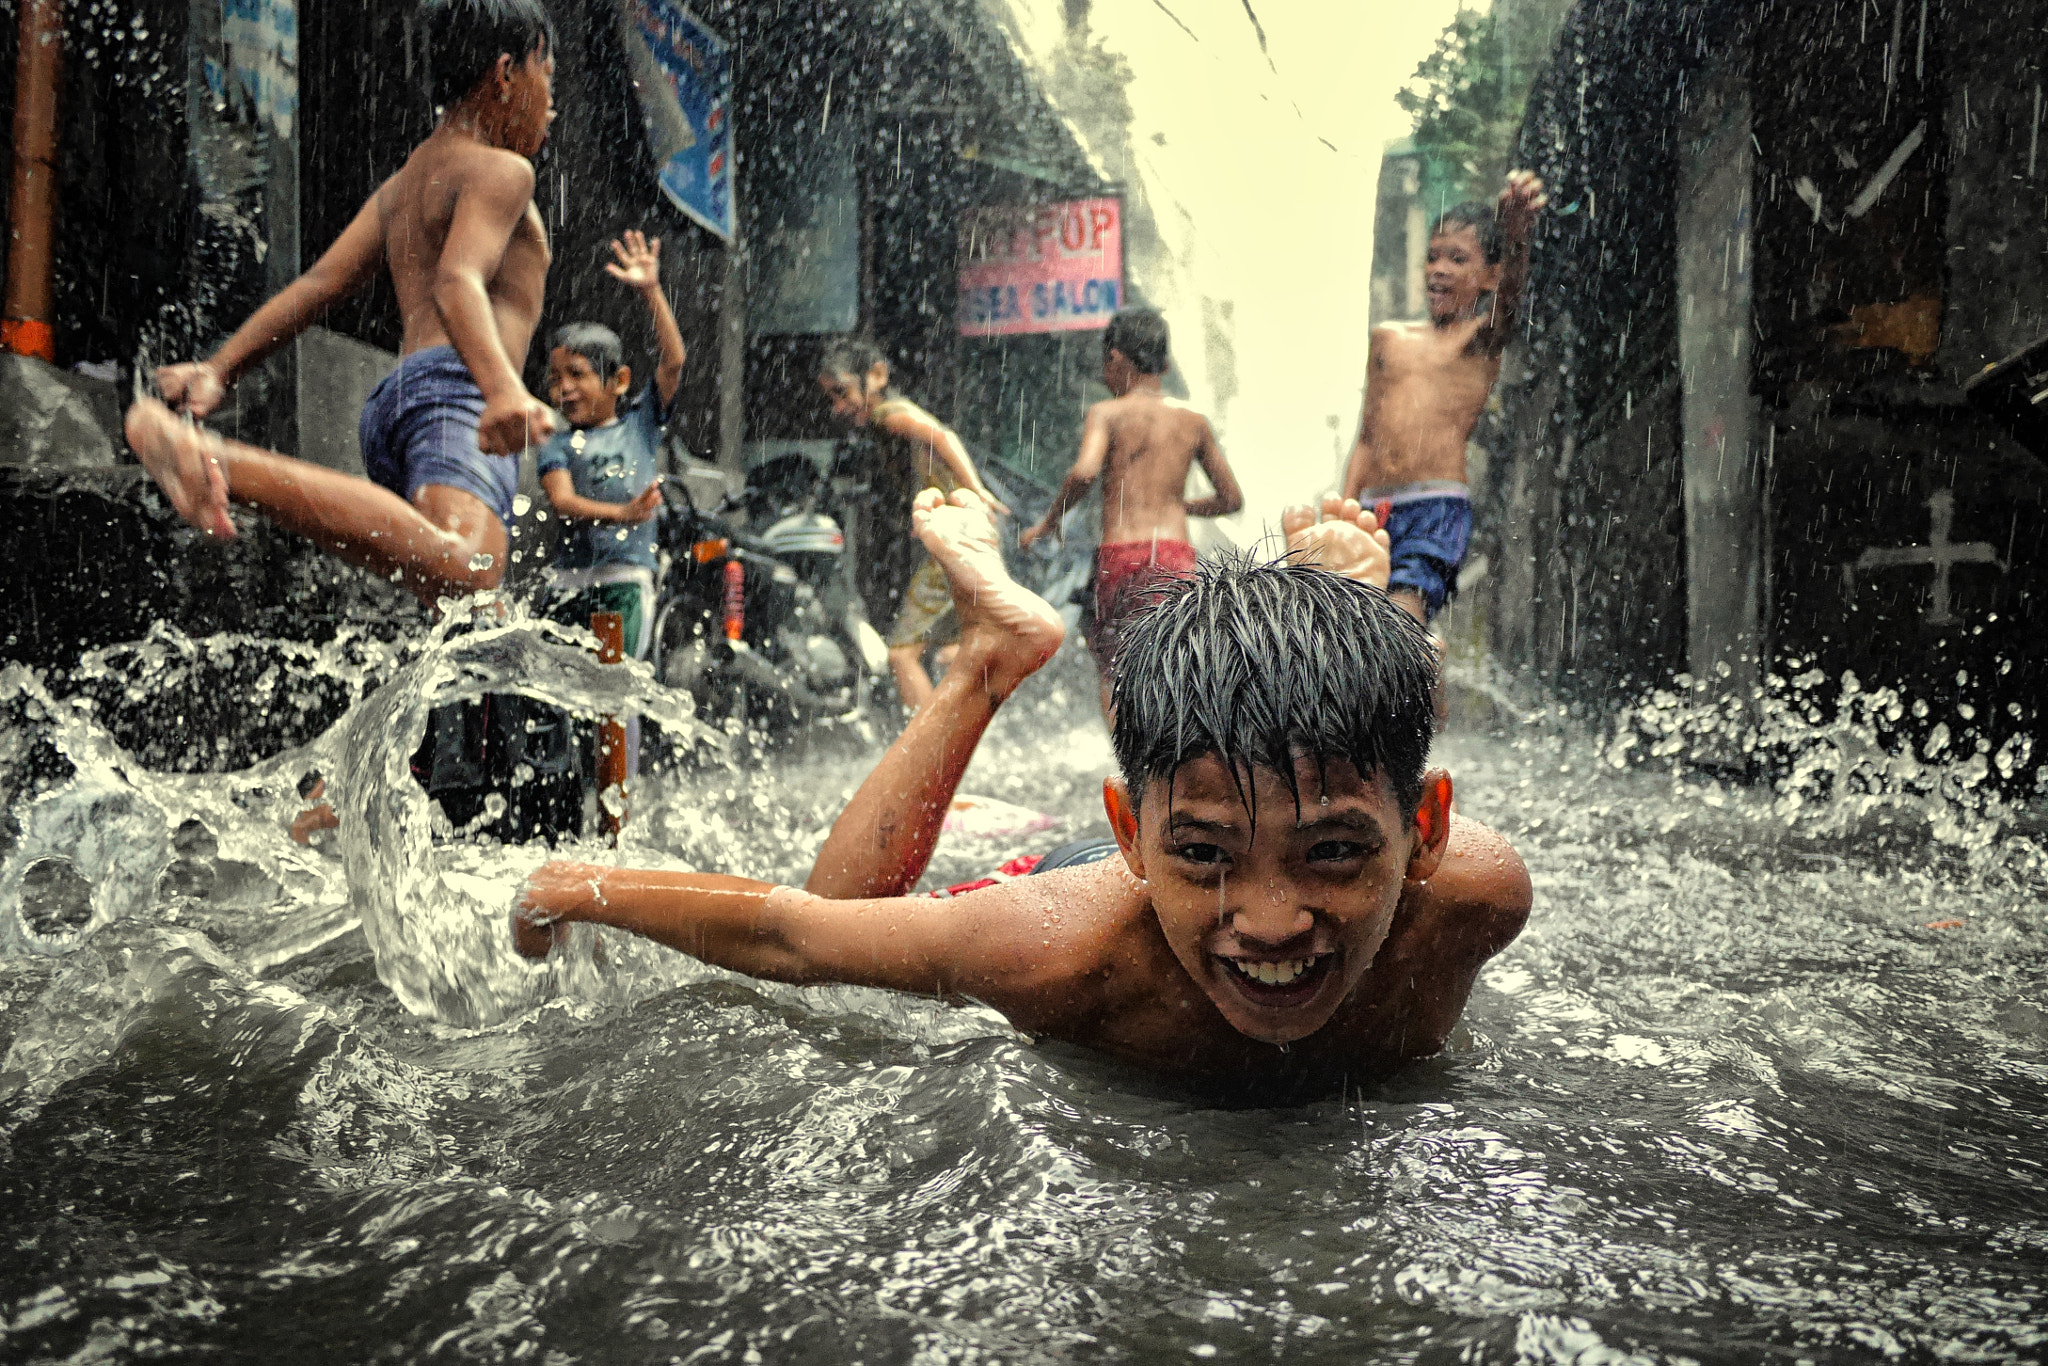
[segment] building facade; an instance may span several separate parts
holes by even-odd
[[[1488,611],[1496,655],[1565,687],[1689,677],[1740,707],[1793,668],[1863,688],[1894,686],[1924,714],[1901,724],[1956,748],[2011,759],[2048,681],[2048,640],[2041,634],[2048,463],[1970,402],[1965,381],[2048,333],[2048,158],[2043,158],[2042,47],[2011,42],[2048,24],[2048,5],[1950,0],[1882,7],[1699,0],[1660,6],[1581,0],[1530,100],[1518,154],[1551,184],[1552,207],[1537,244],[1523,342],[1511,353],[1487,511],[1501,538]]]

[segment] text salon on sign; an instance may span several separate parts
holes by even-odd
[[[982,208],[970,212],[962,227],[959,321],[962,336],[992,336],[1104,328],[1124,301],[1120,200],[1098,198],[1027,207]]]

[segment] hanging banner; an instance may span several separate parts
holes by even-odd
[[[733,234],[732,146],[730,130],[731,64],[728,46],[689,12],[668,0],[625,0],[621,13],[625,49],[662,191],[683,213],[727,241]]]
[[[1120,200],[1097,198],[1025,207],[982,208],[970,212],[960,232],[959,330],[962,336],[997,336],[1105,328],[1124,301]]]

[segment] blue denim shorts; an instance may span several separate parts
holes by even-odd
[[[1456,575],[1468,548],[1473,522],[1470,499],[1462,494],[1395,500],[1386,522],[1391,552],[1391,569],[1387,591],[1413,590],[1424,599],[1427,615],[1433,619],[1455,590]]]
[[[438,346],[410,353],[373,390],[364,405],[359,426],[360,444],[367,477],[411,503],[417,490],[424,485],[446,485],[471,494],[483,501],[508,529],[512,525],[519,464],[516,456],[487,456],[478,449],[477,427],[486,403],[481,391],[452,346]]]

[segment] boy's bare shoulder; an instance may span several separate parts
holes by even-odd
[[[1525,863],[1504,836],[1476,820],[1454,814],[1449,846],[1430,886],[1447,909],[1499,935],[1498,943],[1504,945],[1521,931],[1533,904],[1533,891]]]

